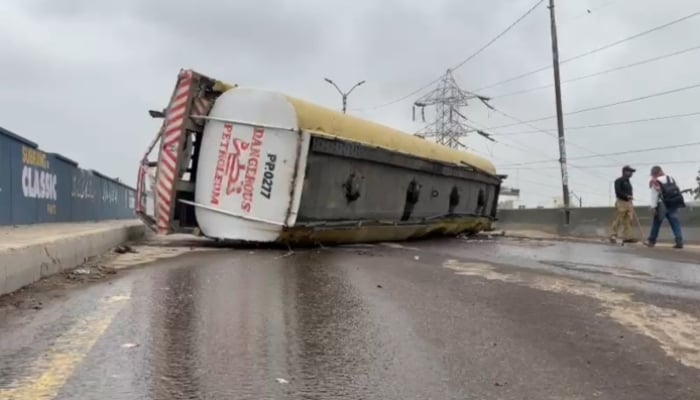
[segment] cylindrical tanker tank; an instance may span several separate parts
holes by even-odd
[[[190,70],[181,70],[167,108],[162,111],[150,111],[151,116],[164,118],[161,128],[142,160],[139,170],[137,213],[147,226],[158,233],[195,232],[217,239],[259,242],[310,243],[335,243],[400,240],[438,234],[456,234],[487,229],[495,218],[501,179],[491,162],[468,152],[451,149],[379,124],[357,118],[278,93],[238,88]],[[153,189],[154,215],[149,214],[146,175],[153,167],[156,171]],[[157,147],[159,159],[151,161],[148,154]]]
[[[444,230],[478,229],[490,215],[492,204],[485,204],[484,195],[494,196],[499,182],[492,164],[486,160],[468,153],[450,149],[374,123],[355,118],[277,93],[238,88],[228,90],[218,97],[207,117],[199,152],[195,194],[196,217],[202,233],[214,238],[256,241],[292,241],[323,240],[324,236],[340,236],[330,231],[344,231],[343,237],[359,225],[370,231],[376,225],[381,240],[392,239],[392,233],[386,229],[387,224],[412,236],[431,231],[430,226]],[[359,236],[370,239],[374,232]]]

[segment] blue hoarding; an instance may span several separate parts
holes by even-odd
[[[50,154],[39,150],[36,144],[0,127],[0,225],[14,225],[39,223],[92,221],[134,218],[134,190],[118,181],[96,172],[79,168],[77,163],[58,154]]]
[[[11,220],[12,210],[10,206],[12,195],[12,188],[10,184],[11,171],[10,148],[10,139],[0,133],[0,225],[5,225],[13,223]]]

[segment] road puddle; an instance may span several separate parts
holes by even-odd
[[[451,259],[444,262],[443,267],[454,270],[457,275],[475,276],[491,280],[516,284],[544,291],[584,296],[598,300],[604,308],[603,314],[626,327],[656,340],[667,354],[687,366],[700,369],[700,320],[690,314],[669,308],[659,307],[634,300],[631,294],[623,293],[595,283],[584,282],[566,278],[516,273],[506,273],[499,271],[491,264],[480,262],[467,262]]]

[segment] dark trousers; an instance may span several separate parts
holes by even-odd
[[[656,243],[659,233],[661,225],[664,219],[668,220],[674,235],[677,244],[682,244],[683,242],[681,227],[678,217],[678,208],[670,208],[658,207],[653,220],[650,234],[648,240],[652,244]]]

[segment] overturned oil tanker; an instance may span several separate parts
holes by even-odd
[[[293,244],[368,242],[402,240],[427,236],[478,232],[489,228],[496,215],[497,201],[502,179],[489,161],[466,152],[454,150],[378,124],[356,118],[278,93],[241,88],[221,82],[190,70],[182,70],[179,75],[168,106],[163,112],[151,111],[152,117],[163,117],[163,124],[141,162],[138,178],[137,213],[147,226],[159,234],[195,232],[214,239],[256,242],[277,242]],[[158,159],[149,160],[152,152]]]

